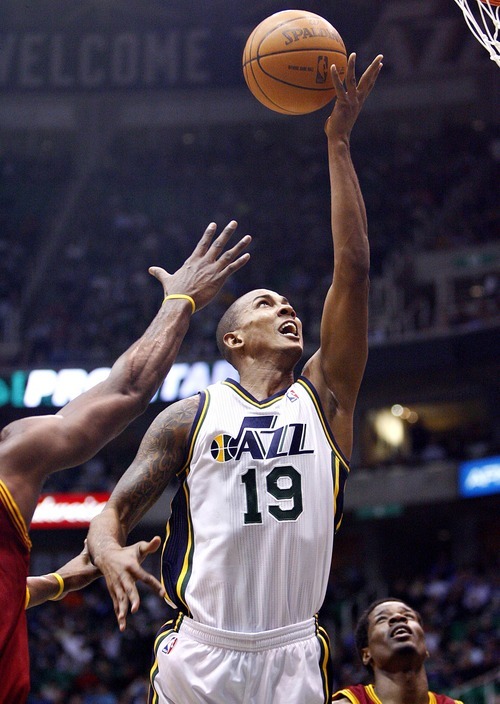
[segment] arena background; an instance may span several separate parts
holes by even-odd
[[[428,665],[431,688],[457,695],[468,704],[495,701],[499,658],[499,325],[500,320],[498,199],[499,125],[499,69],[470,33],[454,0],[374,0],[234,3],[227,0],[142,0],[21,3],[3,0],[0,15],[0,421],[53,410],[83,388],[141,333],[161,302],[161,292],[147,274],[148,265],[179,266],[211,219],[221,226],[234,217],[254,238],[251,264],[231,281],[217,301],[195,318],[176,365],[149,410],[92,462],[49,479],[44,515],[33,528],[32,573],[49,572],[80,550],[86,529],[56,507],[71,494],[104,498],[134,455],[145,428],[165,405],[228,373],[214,346],[215,323],[223,310],[240,293],[261,284],[282,291],[296,305],[312,348],[317,343],[318,307],[326,288],[331,251],[325,138],[322,129],[330,107],[307,116],[285,117],[264,108],[248,93],[241,71],[241,54],[247,35],[267,14],[295,7],[320,13],[339,30],[349,51],[357,51],[360,72],[377,53],[384,53],[384,70],[352,134],[352,152],[366,201],[372,253],[370,356],[356,415],[356,446],[346,493],[344,520],[336,541],[330,588],[323,612],[333,641],[335,677],[339,686],[364,677],[352,648],[352,626],[361,608],[378,595],[402,596],[423,612],[431,656]],[[29,611],[33,689],[30,704],[131,704],[143,701],[153,635],[168,615],[163,605],[145,592],[142,609],[120,636],[104,586],[99,582],[83,592]],[[135,530],[133,538],[162,534],[169,507],[168,493]]]

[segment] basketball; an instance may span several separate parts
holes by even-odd
[[[268,108],[277,112],[292,115],[306,114],[320,109],[333,99],[335,92],[330,72],[330,65],[335,62],[341,81],[345,76],[347,61],[346,49],[340,34],[330,23],[320,16],[311,12],[298,10],[284,10],[269,16],[256,26],[248,38],[243,53],[243,73],[248,87],[255,98]]]

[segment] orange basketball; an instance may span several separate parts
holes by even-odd
[[[335,93],[329,68],[334,62],[343,81],[347,65],[346,47],[338,31],[322,17],[309,11],[285,10],[267,17],[255,28],[248,38],[243,54],[243,71],[246,82],[253,95],[270,110],[292,115],[301,115],[320,109],[333,99]]]

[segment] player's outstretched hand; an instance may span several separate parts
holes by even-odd
[[[102,575],[100,571],[91,563],[87,543],[85,539],[83,551],[73,558],[57,570],[64,582],[64,588],[57,598],[54,598],[54,591],[59,592],[59,585],[52,574],[37,576],[29,576],[27,580],[27,584],[30,595],[28,608],[39,605],[50,599],[55,600],[59,600],[65,597],[68,592],[79,590],[87,586]]]
[[[348,137],[366,99],[374,86],[381,69],[383,56],[379,54],[365,71],[357,83],[355,73],[356,54],[352,53],[348,60],[345,84],[341,81],[334,63],[331,67],[331,73],[336,95],[334,107],[325,125],[325,131],[328,137]]]
[[[251,237],[247,235],[241,238],[237,244],[225,251],[225,246],[237,227],[235,220],[229,222],[220,235],[214,240],[217,226],[213,222],[209,224],[193,252],[180,269],[172,274],[160,267],[150,267],[149,272],[161,282],[164,288],[165,295],[178,293],[191,296],[195,300],[197,310],[202,308],[210,302],[219,291],[229,276],[246,264],[250,257],[250,253],[242,253],[251,241]]]
[[[136,613],[140,605],[140,598],[136,583],[139,579],[162,598],[165,596],[165,591],[160,582],[152,575],[140,566],[147,556],[157,551],[161,543],[160,537],[156,536],[150,541],[141,541],[125,547],[118,546],[108,548],[104,559],[100,562],[99,567],[106,581],[107,586],[112,599],[115,613],[120,630],[124,631],[126,627],[126,619],[128,612]]]

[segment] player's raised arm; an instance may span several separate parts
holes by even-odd
[[[191,255],[181,268],[172,275],[160,267],[151,267],[150,272],[162,283],[165,298],[160,310],[141,338],[132,345],[114,364],[108,378],[70,402],[55,415],[22,419],[7,426],[0,435],[0,477],[8,488],[28,527],[36,506],[40,489],[46,476],[52,472],[79,464],[87,460],[118,434],[136,417],[143,412],[173,363],[188,328],[192,313],[202,308],[215,296],[229,276],[245,264],[250,255],[243,252],[252,238],[245,236],[232,249],[223,249],[238,225],[232,220],[215,240],[216,224],[211,222]]]
[[[352,449],[352,415],[367,360],[368,343],[367,338],[369,271],[369,248],[365,207],[361,191],[350,153],[350,134],[363,105],[373,87],[380,70],[382,57],[378,56],[367,69],[357,84],[355,74],[355,54],[349,56],[345,86],[341,81],[334,66],[331,71],[336,93],[334,108],[324,127],[328,141],[328,157],[331,191],[331,220],[334,256],[333,278],[325,300],[321,323],[320,349],[305,366],[303,373],[311,379],[320,393],[337,441],[348,459]]]
[[[198,397],[192,397],[176,403],[164,410],[153,422],[143,438],[137,456],[118,482],[102,512],[92,520],[87,539],[92,562],[99,568],[106,580],[120,629],[124,630],[129,609],[133,614],[139,608],[140,600],[136,585],[136,580],[141,580],[161,597],[165,594],[160,582],[141,567],[145,549],[152,552],[160,546],[160,540],[157,536],[149,544],[144,541],[126,547],[127,538],[130,531],[160,496],[172,478],[182,467],[186,459],[187,441],[198,406]]]

